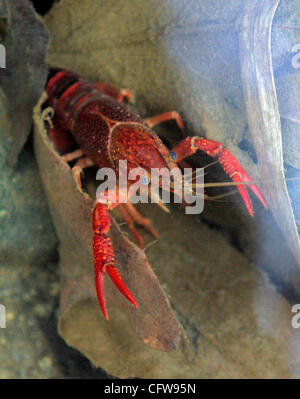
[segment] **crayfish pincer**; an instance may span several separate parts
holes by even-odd
[[[191,137],[187,136],[172,149],[168,149],[152,129],[155,125],[174,118],[180,128],[184,130],[183,120],[177,112],[171,111],[144,120],[140,116],[133,112],[123,103],[123,99],[130,99],[130,90],[120,90],[106,83],[91,83],[74,72],[54,68],[50,72],[46,88],[48,97],[47,104],[52,111],[48,135],[56,149],[66,162],[76,161],[72,169],[77,182],[81,187],[81,173],[83,169],[94,165],[100,168],[109,168],[116,174],[116,184],[113,191],[108,196],[106,191],[97,198],[93,211],[93,250],[96,288],[98,300],[104,316],[108,319],[104,291],[104,277],[107,273],[121,293],[137,308],[137,302],[126,286],[116,268],[113,245],[108,234],[111,226],[109,211],[118,206],[124,219],[137,243],[143,248],[143,239],[134,227],[135,222],[147,228],[151,234],[157,237],[156,232],[148,219],[143,217],[135,208],[132,202],[132,193],[130,189],[137,179],[129,179],[129,175],[137,168],[142,168],[145,172],[144,180],[151,182],[152,170],[157,169],[175,172],[180,170],[178,165],[187,157],[198,151],[217,158],[225,172],[235,182],[250,215],[253,215],[253,209],[246,187],[247,185],[267,209],[267,205],[261,192],[234,156],[218,142],[197,136]],[[120,164],[126,160],[126,184],[127,203],[120,200]],[[175,192],[175,188],[171,184],[170,191]],[[158,201],[159,205],[164,206]]]

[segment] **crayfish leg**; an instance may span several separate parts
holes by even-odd
[[[145,228],[153,237],[158,238],[158,234],[152,225],[150,220],[141,215],[136,209],[132,203],[128,202],[129,203],[119,204],[119,209],[122,215],[124,220],[128,227],[131,235],[141,249],[144,249],[144,241],[142,237],[136,229],[135,227],[135,223]]]
[[[129,202],[125,204],[126,209],[132,218],[134,222],[143,227],[150,233],[153,237],[158,238],[159,236],[157,232],[153,227],[150,220],[142,215],[134,206],[131,202]]]
[[[129,213],[125,206],[125,204],[119,204],[119,209],[125,222],[126,223],[131,235],[136,242],[138,246],[142,249],[144,249],[144,241],[142,237],[136,229],[134,225],[134,220]]]
[[[112,85],[105,82],[100,82],[95,84],[95,85],[101,92],[102,93],[107,95],[115,99],[120,102],[124,101],[125,98],[128,102],[130,102],[132,95],[130,90],[128,89],[120,89]]]
[[[173,120],[175,120],[176,123],[182,132],[184,136],[186,136],[183,119],[182,118],[180,114],[176,111],[169,111],[164,113],[153,116],[149,118],[146,118],[145,121],[148,125],[151,128],[157,125],[166,121]]]

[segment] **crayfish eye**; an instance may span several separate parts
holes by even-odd
[[[142,175],[140,178],[140,183],[144,185],[148,185],[150,181],[149,177],[147,176]]]
[[[170,158],[174,161],[177,159],[177,155],[176,152],[172,151],[170,151],[169,154]]]

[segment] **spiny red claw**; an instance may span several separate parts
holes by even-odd
[[[193,154],[198,150],[203,152],[212,157],[217,157],[224,170],[231,179],[236,183],[247,182],[253,182],[249,175],[247,173],[242,167],[239,162],[231,153],[228,149],[223,147],[219,142],[196,136],[188,137],[180,142],[173,150],[177,156],[177,162]],[[250,215],[253,216],[253,208],[245,185],[239,184],[236,186],[240,193]],[[253,183],[247,185],[258,198],[266,209],[268,208],[262,193],[256,185]]]
[[[106,205],[98,203],[95,207],[93,213],[93,229],[94,233],[93,240],[94,267],[95,271],[95,276],[96,290],[99,304],[103,314],[106,319],[109,319],[106,308],[106,302],[104,290],[104,278],[106,271],[113,282],[120,292],[136,307],[138,306],[137,302],[125,284],[115,266],[115,259],[113,247],[110,238],[106,235],[110,228],[111,222]]]
[[[231,154],[229,150],[225,148],[221,148],[218,155],[219,161],[222,166],[224,170],[233,181],[237,183],[245,182],[249,183],[254,181],[250,177],[242,167],[236,158]],[[245,185],[239,184],[238,183],[237,188],[241,195],[250,215],[253,216],[254,214],[253,209],[250,198]],[[247,185],[257,197],[261,202],[267,210],[268,207],[262,193],[257,186],[253,183],[254,184],[247,184]]]

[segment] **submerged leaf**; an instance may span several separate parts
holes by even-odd
[[[94,201],[78,187],[70,167],[56,152],[48,140],[38,106],[35,112],[35,148],[43,182],[45,187],[56,230],[60,240],[60,267],[62,283],[61,292],[61,311],[59,325],[60,331],[68,342],[69,337],[65,335],[64,325],[72,313],[74,307],[87,300],[92,301],[92,308],[96,307],[98,312],[95,328],[105,328],[107,322],[102,315],[96,299],[96,292],[94,284],[94,277],[92,251],[92,210]],[[110,306],[116,307],[122,310],[122,316],[126,315],[130,324],[146,345],[165,351],[173,350],[180,344],[182,337],[182,330],[171,309],[168,299],[161,289],[157,278],[152,270],[144,253],[127,239],[121,232],[112,218],[112,228],[110,234],[116,254],[116,264],[125,283],[138,301],[139,306],[137,310],[110,284],[108,275],[105,280],[107,301]],[[117,325],[121,328],[123,322],[114,316],[110,322]]]

